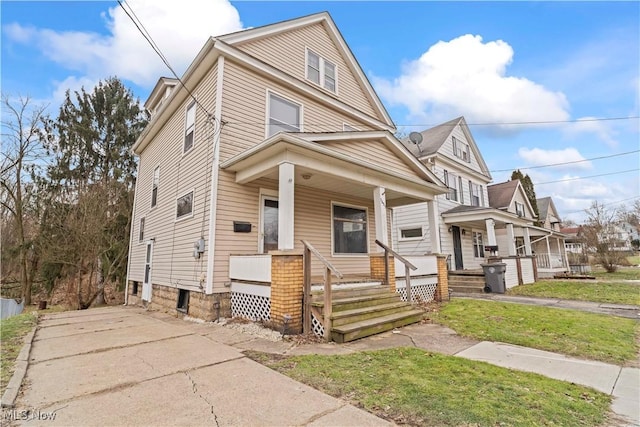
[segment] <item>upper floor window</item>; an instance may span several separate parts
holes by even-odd
[[[334,93],[336,92],[336,65],[332,63],[310,50],[307,50],[307,69],[306,73],[307,79]]]
[[[482,186],[473,183],[469,180],[469,184],[470,200],[471,206],[484,206],[484,202],[483,195]]]
[[[159,179],[159,166],[158,166],[154,169],[153,176],[152,187],[151,202],[151,206],[152,208],[156,206],[157,202],[158,193]]]
[[[143,216],[140,220],[139,229],[139,242],[143,242],[144,240],[144,233],[145,219]]]
[[[176,219],[178,219],[189,216],[193,215],[193,191],[185,194],[177,199],[176,215]]]
[[[192,148],[194,144],[195,124],[195,119],[196,105],[194,101],[192,104],[190,104],[186,111],[185,120],[185,133],[183,153],[188,152]]]
[[[268,133],[267,137],[271,136],[281,131],[288,132],[299,132],[301,129],[301,106],[277,95],[270,93],[268,101]]]
[[[525,214],[524,208],[524,204],[516,201],[515,203],[516,213],[519,217],[523,217]]]
[[[461,177],[458,177],[458,184],[459,198],[459,202],[462,204],[464,204],[464,198],[463,185],[463,181]]]
[[[449,188],[449,192],[446,194],[446,198],[449,200],[459,201],[458,188],[458,178],[456,175],[445,170],[444,173],[444,179],[445,185]]]
[[[333,254],[364,254],[368,253],[367,242],[367,212],[365,208],[350,207],[333,204],[332,208],[333,226]]]
[[[454,137],[452,137],[453,151],[455,156],[469,163],[470,161],[470,152],[469,145],[462,142],[458,140]]]

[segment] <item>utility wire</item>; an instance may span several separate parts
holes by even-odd
[[[585,179],[598,177],[614,175],[627,173],[636,171],[640,171],[640,168],[635,168],[637,169],[633,169],[624,171],[617,172],[607,173],[596,175],[582,177],[568,178],[559,180],[544,182],[537,183],[533,183],[534,186],[556,183],[565,182]]]
[[[624,203],[624,202],[637,199],[640,199],[640,196],[637,196],[629,198],[612,202],[604,203],[600,203],[599,206],[606,206]],[[582,209],[573,211],[565,212],[564,215],[567,215],[577,213],[585,213],[583,212],[589,208],[585,208],[587,209]]]
[[[562,162],[550,164],[542,165],[527,167],[521,167],[508,169],[496,170],[492,170],[488,172],[505,172],[517,170],[523,170],[543,168],[564,165],[573,164],[595,160],[610,158],[632,154],[640,152],[640,150],[635,150],[633,151],[619,153],[611,155],[596,157],[592,158],[573,161]]]

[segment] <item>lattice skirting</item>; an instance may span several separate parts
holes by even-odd
[[[311,317],[311,323],[312,331],[316,336],[323,337],[324,335],[324,328],[321,319],[316,318],[316,317],[312,312]]]
[[[437,277],[428,277],[420,278],[411,278],[411,288],[413,296],[415,302],[419,303],[424,302],[430,302],[434,300],[437,286]],[[400,294],[403,301],[407,301],[407,296],[405,280],[400,280],[396,279],[396,292]]]
[[[270,320],[270,298],[268,297],[255,295],[231,291],[231,309],[232,317],[241,317],[249,319],[253,321]]]

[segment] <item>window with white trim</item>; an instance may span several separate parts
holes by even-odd
[[[470,200],[471,206],[483,206],[483,197],[482,186],[475,184],[471,181],[469,181]]]
[[[515,204],[516,214],[520,217],[524,217],[525,213],[524,208],[524,204],[516,201]]]
[[[483,234],[479,232],[472,232],[473,242],[474,257],[477,258],[484,258],[485,254],[484,253]]]
[[[176,219],[178,219],[190,216],[193,214],[193,191],[192,191],[182,196],[177,199],[176,214]]]
[[[154,169],[153,176],[152,186],[151,203],[151,208],[155,207],[157,203],[158,194],[159,178],[159,166],[158,166]]]
[[[139,242],[143,242],[144,240],[144,233],[145,219],[143,216],[140,220],[139,227]]]
[[[516,252],[518,256],[525,256],[525,246],[524,237],[516,237],[515,240]]]
[[[470,164],[470,150],[469,145],[458,140],[452,136],[453,153],[457,157]]]
[[[444,181],[445,185],[449,188],[449,192],[445,195],[448,200],[458,201],[458,178],[456,175],[445,170],[444,173]]]
[[[416,226],[418,227],[412,227],[400,228],[400,240],[410,240],[421,239],[423,236],[423,230],[421,226]]]
[[[459,197],[459,202],[462,204],[464,204],[464,198],[463,185],[463,181],[461,177],[458,177],[458,181]]]
[[[186,111],[185,118],[185,134],[183,152],[184,153],[188,152],[194,146],[195,130],[196,104],[195,101],[190,104]]]
[[[300,105],[272,93],[269,93],[268,104],[269,117],[268,122],[269,125],[267,138],[281,131],[286,132],[300,132],[301,128],[301,107]]]
[[[307,79],[332,92],[336,93],[337,70],[337,66],[309,49],[307,49],[307,62],[306,77]]]
[[[367,224],[367,211],[363,208],[344,206],[337,204],[332,204],[332,211],[333,237],[333,254],[364,254],[368,253]]]

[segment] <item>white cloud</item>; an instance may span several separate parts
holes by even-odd
[[[575,122],[569,123],[563,129],[566,136],[574,139],[579,137],[584,134],[594,134],[602,141],[610,147],[614,148],[618,146],[618,141],[614,138],[615,132],[611,127],[609,122],[599,121],[594,117],[582,117]]]
[[[571,162],[581,162],[579,163],[572,163],[564,165],[554,166],[553,169],[591,169],[593,164],[589,161],[583,161],[586,159],[574,148],[568,148],[560,150],[548,150],[537,148],[530,149],[526,148],[519,148],[518,153],[519,157],[526,161],[529,165],[538,166]]]
[[[4,26],[5,34],[10,40],[20,43],[35,43],[44,55],[64,68],[84,74],[80,79],[96,80],[114,75],[146,87],[152,86],[160,76],[171,75],[169,71],[121,8],[116,5],[103,15],[108,34],[72,31],[56,31],[25,26],[15,23]],[[128,0],[130,5],[178,74],[182,74],[209,37],[239,30],[243,27],[237,11],[227,0],[210,0],[203,2],[196,0]]]
[[[392,104],[406,106],[413,117],[428,118],[435,120],[446,120],[456,115],[464,115],[469,122],[488,122],[493,123],[539,121],[560,121],[569,119],[568,102],[564,94],[552,91],[525,78],[506,75],[506,69],[513,59],[514,52],[509,44],[501,40],[484,43],[481,36],[467,34],[447,42],[441,41],[432,46],[419,58],[404,64],[401,76],[391,80],[373,77],[374,85],[383,98]]]

